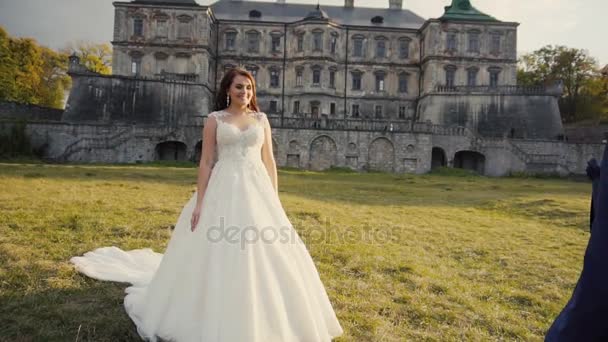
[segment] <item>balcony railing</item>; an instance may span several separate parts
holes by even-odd
[[[156,74],[155,76],[164,81],[166,80],[171,81],[176,81],[191,82],[196,83],[200,80],[198,74],[185,74],[173,73],[161,72],[160,74]]]
[[[299,117],[286,117],[282,119],[277,116],[268,115],[272,128],[297,129],[334,130],[359,131],[371,131],[392,133],[402,133],[406,132],[415,133],[423,133],[443,135],[454,135],[465,136],[467,132],[464,127],[435,125],[430,123],[420,122],[412,122],[411,120],[369,119],[365,118],[359,119],[343,119],[323,117],[319,118]]]
[[[501,86],[448,86],[440,85],[435,87],[435,93],[457,93],[472,94],[476,93],[481,94],[504,94],[527,95],[557,95],[561,94],[561,88],[557,86],[548,87],[542,86],[519,86],[515,85]]]

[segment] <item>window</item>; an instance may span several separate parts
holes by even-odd
[[[319,117],[320,107],[320,102],[318,101],[311,101],[310,104],[311,111],[311,115],[313,118],[317,118]]]
[[[400,74],[399,73],[398,84],[398,89],[400,93],[407,93],[408,91],[408,74],[404,72]]]
[[[363,38],[354,38],[353,55],[356,57],[363,57]]]
[[[359,72],[355,72],[353,73],[352,74],[352,90],[361,90],[361,78],[362,74]]]
[[[304,40],[304,34],[302,33],[300,33],[297,38],[297,51],[299,52],[303,52]]]
[[[293,112],[293,113],[297,114],[300,113],[300,101],[294,101]]]
[[[381,58],[387,57],[386,56],[386,41],[383,39],[378,39],[376,43],[376,57]]]
[[[258,69],[259,69],[257,66],[253,65],[248,65],[244,68],[249,72],[250,72],[253,77],[255,82],[257,83],[257,79]]]
[[[400,106],[399,109],[399,118],[401,119],[405,119],[406,115],[407,107],[404,106]]]
[[[385,74],[383,73],[378,73],[374,76],[376,76],[376,91],[379,92],[385,91]]]
[[[156,63],[156,74],[161,74],[167,71],[167,63],[168,55],[162,52],[158,52],[154,54],[154,55]]]
[[[279,87],[279,77],[280,73],[279,70],[275,69],[271,69],[270,72],[270,87],[275,88]]]
[[[490,76],[490,87],[497,87],[499,83],[499,75],[501,70],[498,68],[491,68],[489,69],[488,69]]]
[[[133,57],[131,67],[132,65],[132,70],[131,70],[133,75],[139,75],[141,72],[141,57]]]
[[[189,22],[180,22],[178,26],[178,38],[190,38],[190,27],[191,27]]]
[[[337,35],[333,33],[330,39],[330,50],[332,54],[334,54],[336,53],[337,45]]]
[[[143,36],[143,19],[141,18],[134,18],[133,23],[133,35],[136,36]]]
[[[321,70],[317,68],[313,69],[313,85],[318,86],[320,85],[321,79]]]
[[[480,50],[479,32],[469,32],[469,47],[468,51],[478,53]]]
[[[168,27],[167,20],[165,19],[160,19],[158,20],[157,21],[157,37],[162,38],[167,38],[168,34]]]
[[[225,49],[228,50],[234,50],[235,48],[237,32],[226,32],[225,37]]]
[[[457,51],[457,34],[454,32],[449,32],[447,33],[446,46],[446,50],[453,52]]]
[[[490,51],[491,53],[496,55],[500,53],[501,47],[501,37],[499,33],[493,33],[491,36],[490,47]]]
[[[330,115],[335,115],[336,113],[336,103],[330,103]]]
[[[272,113],[276,113],[278,111],[277,108],[277,101],[275,100],[271,100],[269,104],[269,112]]]
[[[259,33],[254,31],[255,32],[248,32],[247,35],[247,51],[255,53],[259,52]]]
[[[476,68],[469,68],[467,71],[467,85],[470,86],[475,86],[477,85],[477,81],[478,69]]]
[[[331,88],[335,88],[335,76],[336,72],[334,70],[330,70],[329,77],[329,87]]]
[[[323,32],[321,31],[314,31],[313,34],[313,49],[316,51],[322,51],[323,41]]]
[[[189,16],[185,15],[181,15],[179,16],[178,17],[178,38],[190,38],[191,36],[191,24],[192,18]]]
[[[375,117],[378,118],[382,118],[382,109],[383,109],[382,105],[376,105],[374,109]]]
[[[303,84],[303,69],[299,68],[297,69],[296,70],[296,86],[302,86]]]
[[[262,17],[262,13],[260,11],[256,10],[251,10],[249,13],[249,17],[252,18],[260,18]]]
[[[360,116],[359,105],[360,104],[353,104],[351,110],[351,116],[354,117],[358,117]]]
[[[271,50],[273,53],[277,53],[280,52],[281,38],[280,36],[275,35],[271,37]]]
[[[446,82],[446,86],[451,87],[453,87],[455,84],[455,79],[456,67],[452,66],[447,66],[445,69]]]
[[[399,42],[399,56],[401,59],[405,59],[409,58],[409,50],[410,40],[407,38],[402,38]]]

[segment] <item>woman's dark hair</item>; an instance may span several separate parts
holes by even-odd
[[[248,71],[242,68],[237,67],[228,70],[225,74],[220,83],[215,102],[215,111],[226,109],[228,107],[227,100],[227,96],[228,90],[232,84],[234,79],[238,75],[245,76],[251,81],[253,94],[248,106],[250,110],[258,112],[259,110],[257,103],[255,79],[253,77]]]

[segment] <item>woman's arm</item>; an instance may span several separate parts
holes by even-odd
[[[197,182],[197,193],[196,208],[200,208],[202,203],[212,169],[215,163],[216,157],[216,131],[217,123],[215,117],[209,116],[207,119],[203,129],[203,139],[201,155],[199,166]]]
[[[270,177],[271,181],[276,193],[278,194],[278,181],[276,165],[273,152],[271,128],[269,122],[265,116],[264,119],[264,142],[262,148],[262,160],[265,166]]]

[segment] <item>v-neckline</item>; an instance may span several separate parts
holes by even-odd
[[[246,132],[258,123],[254,121],[245,126],[245,128],[242,128],[228,121],[220,120],[219,121],[230,126],[231,126],[236,129],[242,133]],[[229,115],[234,115],[224,110],[221,111]],[[251,116],[253,112],[249,113],[243,115]]]

